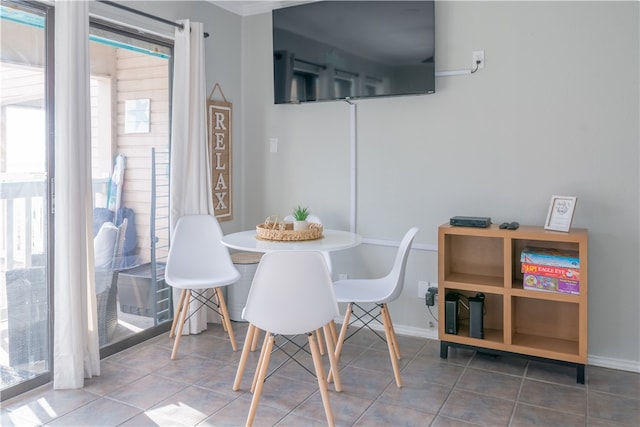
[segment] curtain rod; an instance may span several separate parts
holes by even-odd
[[[185,30],[183,24],[168,20],[133,8],[117,3],[113,1],[105,0],[97,0],[98,2],[114,7],[148,18],[154,20]],[[204,31],[204,38],[210,37],[208,33]]]

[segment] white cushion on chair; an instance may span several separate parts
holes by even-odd
[[[94,248],[95,270],[107,270],[111,268],[114,254],[114,251],[118,235],[118,229],[112,222],[105,222],[99,230],[94,240]]]

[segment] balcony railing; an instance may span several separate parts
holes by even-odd
[[[45,211],[46,179],[43,174],[20,175],[12,174],[0,174],[0,270],[4,271],[16,268],[27,268],[32,266],[34,262],[38,264],[42,263],[46,247],[46,224],[47,216]],[[99,197],[105,200],[107,193],[109,178],[93,180],[92,191],[94,200]]]

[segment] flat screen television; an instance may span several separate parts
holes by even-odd
[[[276,104],[407,95],[428,94],[435,92],[434,35],[434,1],[324,1],[305,3],[278,9],[272,10],[273,38],[274,99]]]

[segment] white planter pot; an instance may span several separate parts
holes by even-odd
[[[300,230],[304,230],[308,228],[308,223],[306,220],[302,221],[298,221],[296,219],[293,223],[293,229],[296,231]]]

